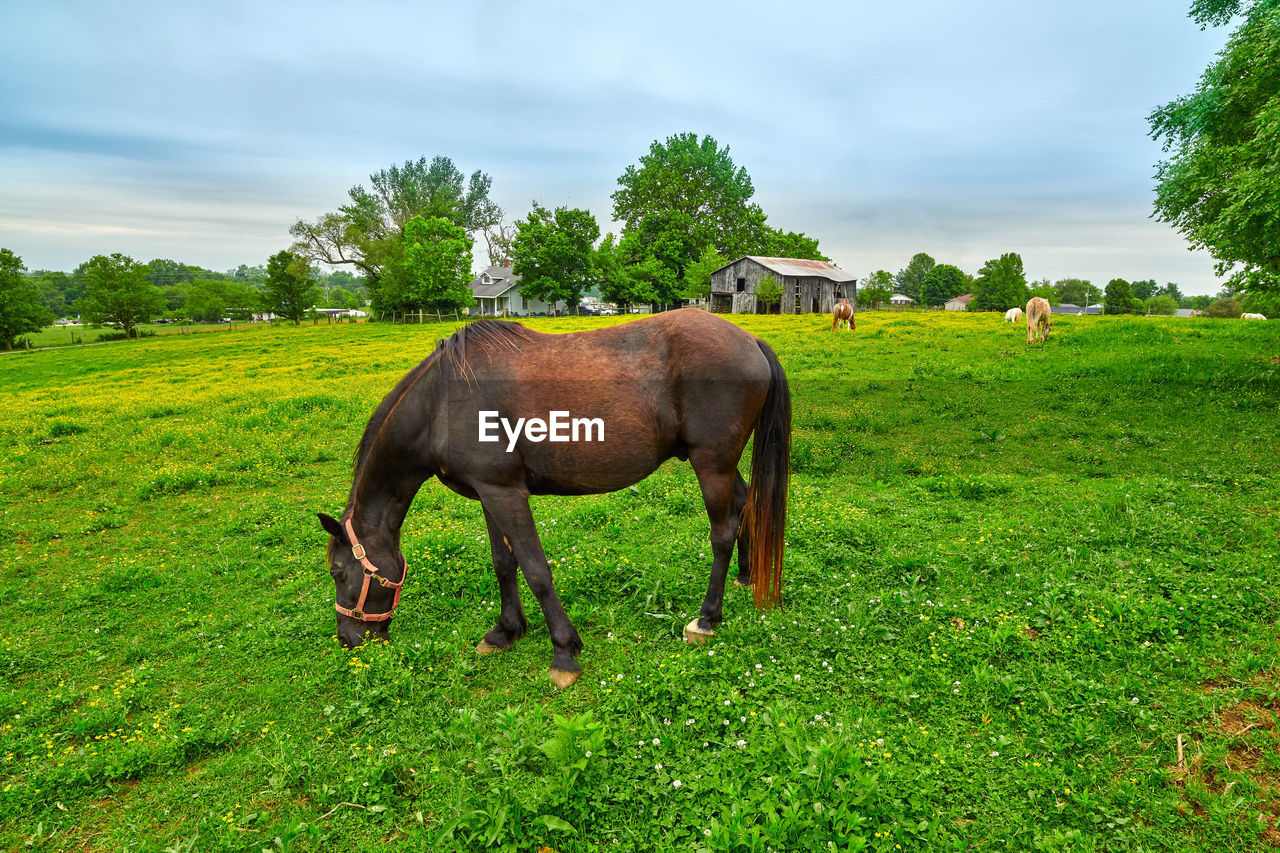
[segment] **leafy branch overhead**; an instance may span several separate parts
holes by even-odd
[[[1280,150],[1280,29],[1280,5],[1273,0],[1195,0],[1191,14],[1202,26],[1223,24],[1238,15],[1243,19],[1214,63],[1203,74],[1196,91],[1155,109],[1148,118],[1151,137],[1162,142],[1168,158],[1157,163],[1155,215],[1182,233],[1194,248],[1206,249],[1215,258],[1218,275],[1230,276],[1229,285],[1255,291],[1280,290],[1280,181],[1275,170],[1276,152]]]

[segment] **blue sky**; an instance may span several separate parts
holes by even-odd
[[[123,252],[141,260],[164,257],[219,270],[260,262],[289,243],[290,224],[335,209],[370,172],[419,156],[449,155],[462,171],[484,170],[509,220],[523,217],[531,202],[588,208],[608,231],[617,178],[658,140],[682,131],[713,135],[752,176],[758,200],[775,226],[816,236],[836,263],[861,277],[878,267],[898,271],[919,250],[971,272],[1003,252],[1021,252],[1029,278],[1175,280],[1186,294],[1216,291],[1211,259],[1150,216],[1157,145],[1146,136],[1151,109],[1189,91],[1227,38],[1226,28],[1202,32],[1186,15],[1186,4],[1142,0],[1051,4],[1004,2],[807,3],[575,2],[448,4],[61,2],[4,4],[0,29],[9,34],[0,75],[0,245],[14,250],[30,268],[70,269],[95,254]]]

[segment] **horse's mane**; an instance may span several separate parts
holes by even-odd
[[[488,319],[467,323],[447,338],[437,341],[435,350],[400,380],[395,387],[381,402],[369,420],[354,455],[354,471],[358,474],[374,445],[377,437],[395,409],[414,386],[433,366],[442,371],[445,379],[472,380],[471,361],[480,353],[487,353],[495,349],[516,350],[522,342],[532,340],[535,333],[516,322]]]

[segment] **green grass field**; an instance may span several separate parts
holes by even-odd
[[[1280,555],[1280,325],[1194,319],[1058,317],[1047,345],[1027,349],[1024,331],[993,315],[869,314],[852,334],[830,335],[822,317],[745,317],[742,324],[774,345],[791,379],[795,424],[784,606],[761,614],[741,589],[726,596],[725,620],[707,647],[680,640],[706,589],[710,551],[697,485],[687,465],[671,462],[638,486],[607,496],[534,499],[560,594],[585,643],[582,680],[560,693],[546,679],[551,647],[534,598],[524,590],[531,631],[512,651],[478,658],[473,649],[498,614],[480,507],[430,483],[406,521],[404,550],[412,568],[390,643],[339,650],[318,511],[338,513],[347,499],[352,449],[377,402],[453,326],[322,325],[166,337],[0,357],[0,550],[0,676],[0,849],[141,850],[475,850],[1253,850],[1280,844],[1280,644],[1275,623]],[[557,332],[621,319],[531,321]]]

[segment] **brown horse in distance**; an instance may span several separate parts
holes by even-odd
[[[709,587],[698,617],[686,627],[686,640],[703,641],[720,620],[725,582],[735,542],[738,549],[738,581],[753,585],[757,607],[772,605],[780,592],[791,420],[789,389],[781,366],[769,345],[725,320],[699,309],[682,309],[607,328],[566,334],[543,334],[512,323],[488,320],[465,325],[398,383],[370,419],[357,450],[353,484],[341,520],[320,513],[321,524],[330,535],[329,562],[335,582],[338,638],[347,647],[361,644],[367,631],[385,640],[408,568],[400,549],[400,528],[416,492],[432,476],[459,494],[481,502],[502,602],[497,622],[476,651],[506,650],[527,631],[516,574],[522,571],[545,616],[554,652],[550,673],[558,688],[570,685],[582,672],[576,658],[583,645],[556,593],[529,504],[529,495],[578,495],[610,492],[636,484],[672,457],[691,462],[710,521],[713,558]],[[738,464],[751,435],[755,434],[750,486],[738,472]]]
[[[835,332],[842,328],[852,330],[856,328],[853,308],[846,298],[842,297],[835,305],[833,309],[833,318],[831,331]]]

